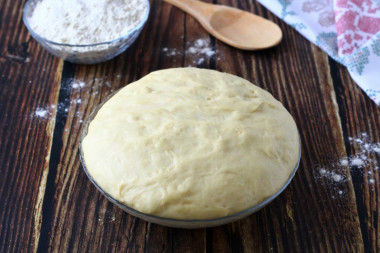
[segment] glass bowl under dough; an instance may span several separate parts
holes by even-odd
[[[210,219],[195,219],[191,220],[177,219],[162,217],[157,216],[141,212],[117,200],[101,188],[90,174],[87,168],[83,153],[82,143],[87,134],[90,123],[94,118],[101,107],[113,96],[119,91],[116,91],[107,98],[98,106],[95,109],[90,115],[85,122],[82,129],[79,146],[80,159],[84,170],[87,176],[95,186],[106,198],[126,212],[131,215],[137,217],[146,221],[165,226],[172,227],[190,229],[213,227],[233,222],[248,216],[253,213],[258,211],[267,205],[282,193],[292,180],[299,166],[301,155],[301,141],[299,137],[299,155],[297,163],[289,177],[281,188],[271,196],[265,199],[259,203],[249,208],[231,215]]]
[[[54,55],[66,61],[74,63],[85,64],[91,64],[103,62],[111,59],[117,56],[123,52],[133,44],[140,34],[148,18],[150,10],[150,4],[149,0],[146,0],[147,4],[147,9],[145,15],[137,26],[126,34],[118,38],[108,41],[98,43],[78,45],[61,43],[55,42],[47,39],[35,32],[30,25],[28,20],[31,16],[37,3],[43,0],[28,0],[25,4],[23,10],[23,22],[35,40],[48,51]]]

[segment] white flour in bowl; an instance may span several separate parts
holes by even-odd
[[[126,34],[138,26],[144,18],[148,9],[147,0],[98,0],[94,1],[76,0],[42,0],[37,4],[33,13],[29,20],[30,25],[35,32],[47,39],[58,43],[83,45],[84,44],[91,44],[109,41],[116,39]]]

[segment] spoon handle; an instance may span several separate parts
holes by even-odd
[[[163,0],[181,9],[196,18],[200,23],[204,24],[205,23],[201,21],[205,21],[209,19],[212,15],[215,10],[215,5],[214,5],[200,1],[194,0]]]

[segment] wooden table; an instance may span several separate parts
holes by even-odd
[[[16,0],[0,2],[0,240],[0,252],[43,252],[48,251],[73,252],[296,252],[380,252],[380,181],[379,172],[380,110],[351,79],[345,67],[337,63],[295,31],[256,2],[242,0],[217,1],[261,15],[279,24],[285,34],[280,46],[263,51],[249,52],[234,49],[209,36],[192,17],[161,1],[153,1],[149,20],[138,40],[127,51],[111,61],[93,65],[78,65],[65,62],[51,55],[37,44],[22,23],[22,8],[25,1]],[[78,143],[83,123],[90,113],[107,95],[154,70],[188,65],[218,70],[244,77],[272,93],[292,114],[299,128],[302,141],[302,157],[299,169],[289,187],[272,203],[260,211],[240,221],[214,228],[190,230],[174,229],[152,224],[130,216],[103,197],[86,177],[79,160]],[[200,38],[205,38],[215,53],[210,57],[203,54],[190,54],[188,49]]]

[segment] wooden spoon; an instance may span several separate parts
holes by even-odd
[[[282,32],[278,25],[268,20],[248,12],[222,5],[216,5],[194,0],[164,0],[167,2],[181,9],[196,18],[205,29],[214,36],[224,42],[236,48],[247,50],[256,50],[268,48],[276,45],[282,40]]]

